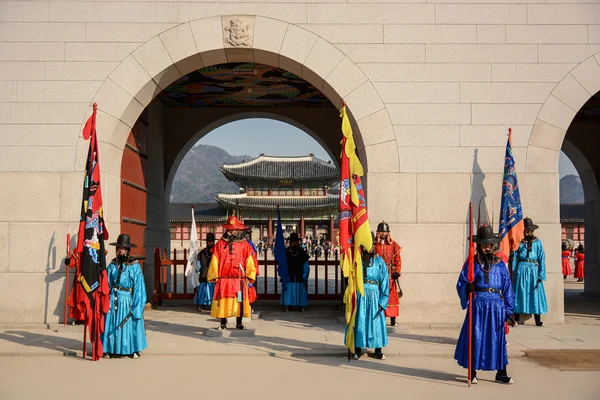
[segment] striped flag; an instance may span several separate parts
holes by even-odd
[[[511,252],[516,250],[524,236],[523,232],[524,228],[523,215],[514,157],[512,149],[512,128],[509,128],[509,133],[506,148],[504,163],[504,170],[502,188],[501,205],[499,223],[499,237],[501,241],[499,246],[502,258],[506,263]]]

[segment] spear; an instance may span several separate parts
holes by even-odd
[[[472,336],[472,305],[473,293],[469,291],[468,306],[468,386],[471,387],[472,371],[472,344],[473,340]],[[471,284],[474,280],[474,247],[473,238],[472,215],[472,202],[470,202],[469,207],[469,244],[468,267],[468,275],[467,279]]]
[[[69,273],[70,265],[69,265],[65,263],[66,274],[65,279],[66,284],[65,293],[64,318],[64,325],[66,328],[68,316],[67,315],[69,291]],[[69,231],[66,236],[66,260],[69,260],[70,254],[70,228],[69,226]]]

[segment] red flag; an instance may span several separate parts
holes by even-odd
[[[76,252],[79,256],[79,260],[76,275],[76,285],[74,289],[74,305],[84,317],[85,327],[89,332],[92,345],[92,360],[97,360],[102,357],[103,353],[100,336],[104,329],[104,316],[109,310],[109,291],[107,275],[104,241],[108,239],[108,232],[104,224],[103,213],[100,175],[99,158],[96,129],[96,120],[97,106],[94,102],[92,115],[88,120],[83,130],[83,135],[85,139],[90,141],[85,173],[81,214]],[[85,356],[85,332],[84,334],[84,358]]]
[[[349,159],[344,150],[345,148],[347,139],[344,137],[342,140],[342,150],[340,166],[340,192],[339,207],[339,236],[340,252],[343,262],[351,262],[351,252],[353,236],[352,223],[352,208],[350,194],[350,180]]]

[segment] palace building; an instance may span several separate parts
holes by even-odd
[[[335,222],[339,204],[337,190],[332,188],[339,179],[339,172],[335,164],[321,160],[312,154],[300,157],[279,157],[262,155],[257,158],[237,164],[225,164],[220,168],[225,177],[240,186],[240,193],[231,194],[220,193],[215,197],[216,203],[206,203],[194,205],[194,212],[199,237],[202,243],[207,232],[215,232],[218,238],[222,232],[221,225],[230,213],[234,212],[242,218],[247,226],[252,226],[252,239],[256,242],[265,238],[271,244],[276,229],[277,207],[279,207],[284,229],[288,232],[296,231],[300,237],[308,236],[336,242]],[[171,204],[171,248],[185,248],[190,236],[191,204]]]

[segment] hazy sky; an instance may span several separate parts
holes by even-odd
[[[254,118],[233,122],[222,126],[212,131],[201,139],[199,143],[220,147],[232,155],[247,155],[255,157],[261,154],[276,156],[303,156],[312,153],[317,157],[325,161],[332,159],[319,143],[305,132],[293,126],[283,122],[269,119]]]
[[[574,166],[568,157],[561,151],[559,161],[559,170],[560,178],[561,178],[566,175],[571,175],[571,174],[579,176]]]
[[[312,153],[317,157],[327,161],[331,159],[328,154],[317,141],[301,130],[284,122],[268,119],[254,118],[233,122],[219,127],[202,138],[199,143],[220,147],[232,155],[247,155],[255,157],[262,153],[269,155],[292,156],[300,156]],[[559,162],[559,169],[560,177],[571,174],[578,175],[573,165],[566,155],[561,152]]]

